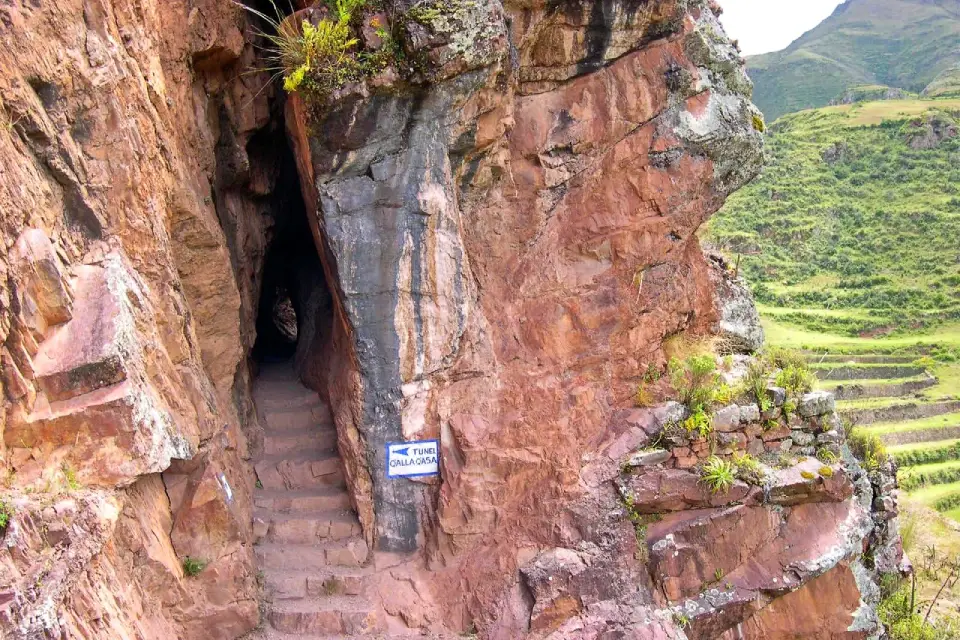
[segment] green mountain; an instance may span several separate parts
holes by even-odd
[[[733,195],[709,224],[706,238],[736,261],[739,254],[742,270],[753,287],[758,302],[783,319],[812,330],[853,335],[900,333],[960,321],[960,99],[908,99],[837,105],[785,115],[768,128],[768,164],[760,178]]]
[[[940,96],[960,88],[960,0],[848,0],[836,8],[831,16],[781,51],[747,58],[748,72],[755,84],[754,99],[769,123],[786,113],[827,105],[853,85],[884,85],[918,93],[935,81],[946,84],[948,91],[938,90]]]

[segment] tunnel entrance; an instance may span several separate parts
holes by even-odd
[[[286,137],[278,134],[284,130],[280,108],[280,123],[252,137],[250,147],[263,146],[278,155],[277,176],[270,209],[273,223],[270,241],[266,247],[256,320],[256,340],[250,355],[258,365],[288,361],[299,371],[304,369],[317,370],[316,358],[322,357],[324,343],[329,338],[332,319],[332,305],[322,266],[308,220],[295,159]]]
[[[253,448],[253,468],[255,475],[253,525],[255,551],[264,586],[264,625],[268,635],[299,636],[305,627],[320,634],[340,635],[343,630],[352,630],[356,620],[371,620],[378,606],[366,596],[357,571],[372,560],[361,523],[355,510],[329,397],[333,323],[332,300],[302,194],[296,160],[285,133],[281,93],[271,124],[248,141],[249,156],[269,158],[273,186],[264,212],[265,233],[259,272],[249,274],[258,285],[255,322],[256,336],[250,356],[255,373],[252,389],[259,427],[258,442]]]

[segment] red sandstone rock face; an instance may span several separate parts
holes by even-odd
[[[268,238],[256,199],[272,190],[270,171],[247,156],[246,141],[267,122],[267,92],[255,97],[264,80],[236,71],[255,56],[243,12],[229,1],[135,3],[70,0],[53,4],[9,3],[0,8],[0,362],[2,454],[10,499],[20,504],[5,535],[1,636],[18,637],[26,629],[71,637],[234,638],[255,627],[258,617],[250,529],[252,476],[242,427],[251,427],[244,357],[253,341],[253,319],[263,245]],[[76,516],[37,510],[32,500],[77,503]],[[210,563],[196,579],[184,576],[181,561],[189,553]],[[44,541],[33,534],[40,521],[65,535]],[[116,505],[116,513],[104,514],[97,505]],[[33,580],[46,571],[41,590]],[[238,256],[236,280],[230,252]]]
[[[759,170],[761,141],[741,64],[710,11],[696,3],[505,3],[504,8],[488,0],[460,20],[489,34],[483,48],[466,50],[467,65],[478,70],[451,80],[445,61],[410,95],[382,88],[346,95],[321,114],[291,100],[288,120],[321,253],[335,294],[339,322],[330,347],[337,365],[329,390],[351,481],[366,533],[381,551],[424,551],[435,598],[455,621],[468,611],[490,637],[517,637],[535,629],[512,590],[521,564],[539,549],[590,542],[593,534],[575,525],[569,509],[587,493],[581,472],[615,428],[648,364],[662,362],[661,341],[675,332],[707,330],[716,320],[707,270],[695,233],[724,197]],[[384,478],[384,442],[439,437],[442,449],[441,483]],[[559,595],[541,616],[551,628],[586,609]]]

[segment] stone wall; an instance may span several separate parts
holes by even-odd
[[[253,341],[253,316],[258,290],[258,257],[269,238],[266,196],[272,190],[271,159],[249,140],[269,122],[270,89],[266,74],[241,74],[256,57],[244,10],[227,1],[211,0],[126,2],[71,0],[54,3],[5,3],[0,9],[0,378],[3,485],[2,496],[13,512],[0,553],[0,635],[7,637],[235,638],[258,623],[258,594],[250,530],[253,478],[247,463],[246,435],[258,429],[249,398],[246,354]],[[188,555],[207,564],[199,576],[187,576],[181,563]]]
[[[584,481],[593,491],[576,509],[577,544],[542,552],[520,570],[534,599],[530,626],[551,639],[593,637],[604,629],[647,629],[639,637],[672,637],[670,629],[682,628],[685,638],[750,638],[833,637],[874,638],[882,631],[873,609],[879,598],[879,574],[908,572],[896,527],[895,471],[889,463],[869,474],[850,453],[829,392],[806,393],[788,415],[783,409],[785,390],[770,387],[770,407],[762,414],[755,404],[731,404],[712,413],[714,432],[705,437],[689,434],[681,425],[687,409],[673,402],[651,409],[631,409],[622,416],[624,432],[600,448],[599,455],[585,468]],[[711,488],[702,476],[702,466],[715,457],[737,466],[736,480],[726,489]],[[631,594],[626,585],[639,585],[641,594]]]

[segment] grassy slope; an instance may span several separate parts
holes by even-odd
[[[786,50],[747,58],[748,71],[755,84],[754,100],[771,122],[786,113],[825,105],[853,85],[875,84],[892,86],[918,92],[936,80],[942,83],[951,82],[946,71],[960,61],[956,43],[960,37],[960,13],[954,0],[849,0],[837,8],[832,16],[794,42]]]
[[[896,431],[900,432],[927,429],[933,429],[941,427],[947,427],[960,426],[960,413],[948,414],[904,422],[884,423],[879,423],[871,425],[866,425],[858,428],[874,434],[879,435]]]
[[[887,447],[888,452],[892,454],[901,453],[911,451],[920,451],[940,448],[953,445],[960,441],[960,439],[944,440],[906,444]]]
[[[873,331],[906,330],[960,320],[960,144],[960,135],[943,141],[933,149],[912,149],[907,142],[933,118],[948,124],[960,119],[960,99],[927,100],[914,99],[837,106],[787,115],[769,128],[769,164],[760,178],[730,197],[722,211],[709,224],[706,238],[729,254],[742,254],[741,268],[753,286],[763,314],[815,331],[856,335]],[[824,153],[840,148],[840,159],[827,162]]]

